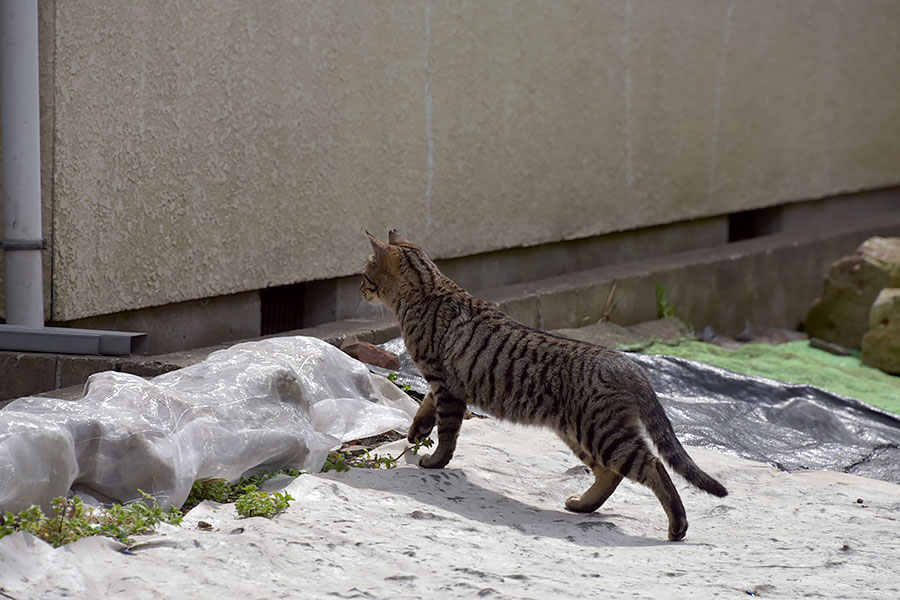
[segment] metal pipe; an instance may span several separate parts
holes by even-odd
[[[30,327],[44,327],[43,277],[41,260],[42,234],[41,219],[38,24],[37,0],[0,0],[0,124],[2,131],[3,192],[4,200],[4,248],[6,273],[6,324]]]

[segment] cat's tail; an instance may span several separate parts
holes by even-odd
[[[641,403],[642,409],[642,419],[649,434],[663,460],[676,472],[693,485],[717,497],[724,497],[729,493],[722,484],[699,468],[686,451],[676,436],[672,424],[652,390],[654,397],[652,402]]]

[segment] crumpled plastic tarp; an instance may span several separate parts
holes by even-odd
[[[36,503],[47,511],[54,496],[65,496],[70,489],[98,500],[124,502],[140,498],[139,489],[154,496],[162,507],[183,505],[194,481],[217,478],[233,480],[246,473],[265,469],[292,468],[313,472],[320,471],[328,452],[344,442],[395,430],[406,431],[418,404],[385,379],[371,375],[366,366],[322,340],[308,337],[280,337],[237,345],[211,354],[204,362],[148,379],[124,373],[104,372],[90,376],[82,399],[73,402],[40,396],[17,399],[0,411],[0,510],[16,512]]]
[[[812,386],[786,383],[766,378],[739,374],[699,362],[659,355],[628,355],[645,368],[681,440],[685,443],[724,450],[743,458],[770,463],[783,470],[818,469],[844,472],[900,484],[900,417],[855,399],[843,397]]]
[[[739,374],[695,361],[658,355],[628,354],[645,369],[681,441],[687,444],[717,449],[743,458],[771,464],[783,470],[814,469],[841,471],[900,484],[900,417],[883,411],[855,399],[847,398],[810,386],[790,384],[760,377]],[[429,386],[416,370],[401,338],[383,344],[384,348],[398,355],[402,366],[396,382],[408,385],[416,392],[425,393]]]

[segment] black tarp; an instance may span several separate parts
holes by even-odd
[[[686,444],[713,448],[747,459],[769,463],[783,470],[816,469],[840,471],[900,484],[900,417],[880,410],[862,402],[810,386],[790,384],[764,378],[739,374],[698,362],[667,356],[628,354],[647,371],[659,397],[681,441]],[[427,391],[427,386],[410,359],[400,338],[382,345],[400,357],[402,365],[396,383],[409,385],[420,397]]]

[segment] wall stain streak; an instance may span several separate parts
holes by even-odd
[[[631,67],[629,57],[631,2],[630,0],[626,0],[625,5],[624,30],[623,37],[623,60],[625,67],[624,89],[625,105],[626,135],[625,139],[626,147],[626,180],[628,187],[634,183],[633,164],[632,129],[631,94]]]
[[[434,165],[434,144],[432,126],[431,68],[429,62],[430,40],[430,0],[425,0],[425,48],[424,65],[425,87],[425,108],[427,151],[427,179],[425,201],[426,230],[425,234],[426,240],[430,237],[432,226],[432,213],[431,209]]]
[[[722,88],[725,77],[727,55],[732,23],[732,18],[736,0],[731,0],[728,6],[723,28],[723,38],[719,61],[718,75],[716,87],[716,94],[714,110],[713,135],[711,146],[710,167],[708,199],[711,203],[715,191],[717,170],[718,143],[721,109]]]

